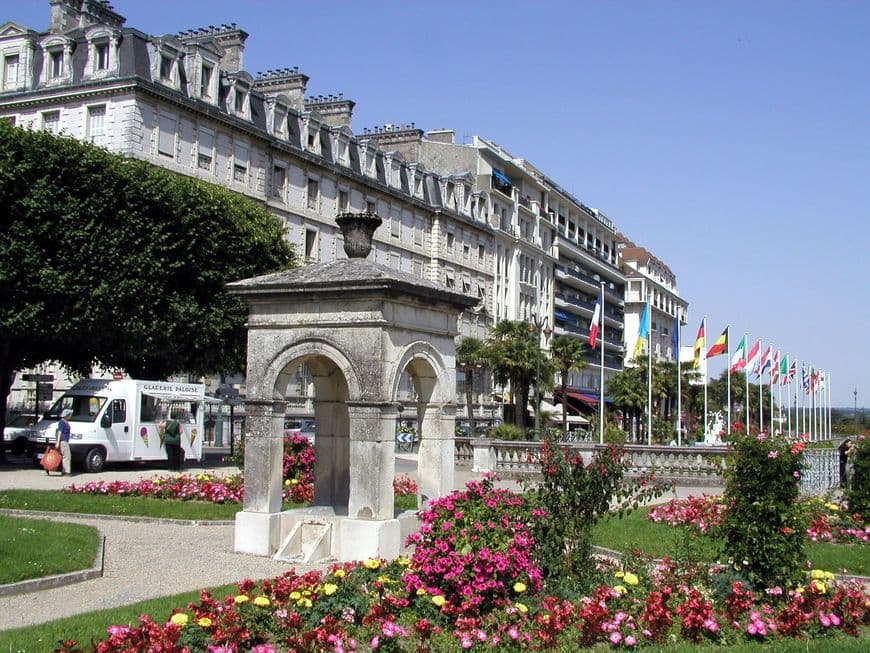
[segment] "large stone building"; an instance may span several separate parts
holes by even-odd
[[[477,136],[470,144],[456,144],[450,130],[424,132],[412,125],[352,131],[353,101],[338,95],[306,97],[307,76],[297,68],[281,68],[251,75],[244,68],[244,49],[248,34],[234,24],[156,36],[125,26],[125,19],[104,0],[49,0],[51,26],[43,32],[10,22],[0,27],[0,116],[19,126],[72,136],[180,173],[224,186],[265,205],[280,221],[303,262],[327,262],[343,257],[342,238],[333,218],[343,211],[375,211],[385,222],[376,234],[371,260],[479,298],[478,306],[462,315],[461,334],[483,337],[494,321],[546,316],[556,335],[571,334],[585,340],[600,281],[607,292],[605,343],[606,377],[622,368],[624,278],[617,265],[616,230],[608,218],[583,204],[528,162]],[[310,380],[302,367],[289,391],[299,413],[310,412]],[[590,367],[569,382],[577,389],[594,389],[598,384],[598,355],[589,356]],[[477,399],[482,419],[494,415],[492,388],[482,385]],[[10,404],[32,402],[36,388],[18,382]]]
[[[625,364],[629,366],[633,354],[642,314],[646,303],[650,304],[650,340],[652,357],[656,360],[674,362],[680,354],[674,348],[674,329],[686,324],[688,304],[679,294],[674,273],[666,264],[643,247],[639,247],[620,234],[618,239],[619,261],[626,278],[625,307]]]

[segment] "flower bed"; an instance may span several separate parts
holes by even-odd
[[[856,635],[860,626],[868,624],[868,595],[858,583],[837,583],[829,573],[817,572],[803,585],[788,592],[775,588],[759,595],[734,581],[719,598],[695,578],[690,585],[667,560],[649,570],[643,566],[609,571],[611,584],[601,584],[588,595],[574,600],[535,595],[529,585],[508,588],[502,603],[482,612],[466,610],[463,597],[445,591],[443,584],[420,587],[408,579],[417,575],[410,560],[401,558],[391,562],[372,559],[356,564],[335,565],[325,572],[289,573],[263,582],[242,581],[237,594],[221,598],[203,592],[199,602],[175,609],[167,621],[158,622],[143,614],[137,626],[109,626],[107,638],[95,646],[98,653],[142,651],[233,653],[237,651],[280,653],[287,651],[328,651],[336,653],[359,651],[499,651],[546,650],[602,644],[617,648],[634,648],[680,638],[693,642],[772,641],[788,637],[810,638],[838,632]]]

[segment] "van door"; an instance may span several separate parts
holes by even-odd
[[[111,399],[107,404],[104,415],[110,417],[110,426],[103,426],[104,421],[99,422],[106,442],[107,452],[107,460],[118,460],[125,461],[131,459],[132,451],[132,431],[130,423],[130,416],[126,399]]]

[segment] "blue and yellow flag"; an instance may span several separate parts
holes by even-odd
[[[645,305],[644,311],[641,318],[638,334],[633,356],[638,357],[642,352],[644,342],[648,339],[650,322],[650,307],[648,301]]]

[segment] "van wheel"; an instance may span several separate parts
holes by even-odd
[[[98,447],[94,447],[87,452],[84,460],[85,464],[85,468],[88,472],[97,473],[103,470],[106,459],[106,455],[102,448]]]

